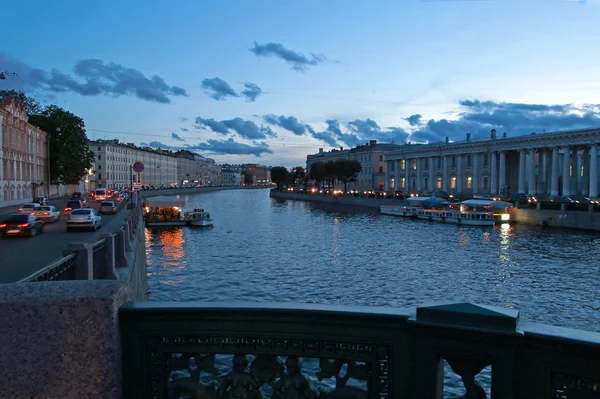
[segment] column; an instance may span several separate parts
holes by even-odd
[[[519,174],[518,189],[518,193],[524,194],[526,190],[525,180],[526,176],[525,169],[525,151],[520,149],[519,154]]]
[[[497,194],[498,190],[497,171],[498,173],[497,166],[497,154],[494,150],[491,154],[490,170],[491,172],[491,188],[490,193],[493,194]]]
[[[416,161],[416,188],[418,193],[420,193],[422,188],[421,185],[421,166],[422,158],[417,158]]]
[[[590,164],[590,153],[587,147],[583,149],[582,161],[583,171],[583,175],[581,179],[581,191],[583,196],[589,196],[589,186],[590,176],[589,172]]]
[[[570,147],[566,146],[564,149],[563,159],[562,188],[562,196],[569,195],[570,191]]]
[[[386,161],[385,164],[385,174],[384,191],[388,192],[389,190],[390,192],[390,168],[393,161]]]
[[[541,158],[540,164],[538,166],[538,187],[537,192],[540,194],[547,194],[548,192],[547,176],[548,176],[547,169],[548,171],[548,153],[546,149],[544,149],[540,152]]]
[[[435,191],[436,187],[435,175],[434,170],[435,172],[434,162],[435,156],[434,158],[433,156],[429,158],[429,185],[428,189],[430,193],[431,192]]]
[[[532,195],[536,194],[535,193],[535,150],[528,150],[527,159],[527,171],[528,175],[527,177],[528,183],[528,187],[527,194]]]
[[[472,186],[472,193],[477,194],[479,190],[479,178],[480,180],[479,173],[479,155],[480,154],[477,153],[473,154],[473,165]]]
[[[448,192],[448,186],[449,188],[448,181],[448,158],[447,156],[443,156],[443,163],[442,168],[443,166],[442,175],[442,191]]]
[[[559,189],[558,181],[559,177],[559,153],[558,148],[553,148],[552,153],[552,165],[551,170],[552,176],[551,174],[550,194],[557,197]]]
[[[405,159],[405,191],[404,189],[405,194],[409,194],[411,188],[409,179],[410,175],[410,167],[413,165],[409,165],[410,160],[409,159]]]
[[[507,196],[508,194],[506,191],[506,152],[501,150],[499,160],[499,192],[503,195]]]
[[[394,177],[395,181],[394,190],[397,191],[401,191],[400,169],[401,164],[401,160],[395,160]]]
[[[462,155],[457,155],[457,164],[456,189],[456,193],[462,193],[463,189],[463,172],[462,163],[463,159]]]
[[[591,145],[590,155],[589,192],[590,197],[594,198],[598,198],[598,145]]]
[[[563,195],[567,195],[569,194],[573,195],[578,193],[578,184],[577,184],[579,172],[578,167],[578,148],[573,148],[571,155],[571,180],[569,193]]]

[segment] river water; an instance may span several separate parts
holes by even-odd
[[[205,208],[215,218],[214,227],[203,229],[182,228],[178,229],[146,231],[149,287],[153,301],[261,301],[404,307],[413,307],[432,302],[470,302],[520,309],[522,319],[600,332],[600,298],[598,291],[600,268],[600,234],[564,230],[545,230],[539,227],[516,225],[503,225],[492,228],[462,227],[380,215],[377,210],[347,207],[339,208],[313,203],[269,199],[269,190],[231,190],[187,196],[188,207]]]

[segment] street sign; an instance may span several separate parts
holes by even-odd
[[[142,173],[144,170],[144,164],[141,162],[135,162],[133,165],[133,170],[137,173]]]

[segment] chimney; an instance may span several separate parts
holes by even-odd
[[[466,140],[467,142],[471,142],[471,133],[467,133],[466,136]]]
[[[323,148],[319,148],[319,153],[323,153]]]
[[[506,138],[507,136],[507,132],[504,132],[503,134],[503,138]]]
[[[345,149],[342,147],[340,147],[340,151],[343,151]]]
[[[375,140],[370,140],[370,145],[372,146],[376,145],[377,141]]]
[[[491,131],[491,139],[496,139],[496,131],[497,130],[493,129]]]
[[[450,137],[446,136],[445,141],[446,144],[450,143],[449,142],[449,138]]]

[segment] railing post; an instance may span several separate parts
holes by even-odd
[[[76,253],[75,280],[93,280],[93,251],[89,243],[76,242],[69,244],[63,252],[63,257],[72,253]]]
[[[537,202],[536,205],[536,210],[539,210],[537,211],[541,210],[541,204],[542,206],[541,202]]]
[[[127,261],[125,256],[126,246],[126,235],[122,227],[115,232],[115,260],[116,264],[122,267],[127,266]]]
[[[105,275],[104,279],[117,279],[115,268],[116,268],[116,258],[115,235],[117,234],[111,233],[105,233],[100,235],[100,238],[105,240],[106,260],[104,274]]]
[[[566,212],[566,203],[561,203],[560,206],[560,211],[562,212]]]
[[[130,232],[129,221],[126,221],[124,225],[122,230],[123,232],[124,243],[125,249],[128,253],[129,252],[133,251],[131,235]]]

